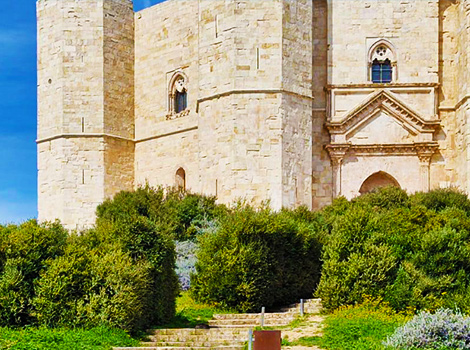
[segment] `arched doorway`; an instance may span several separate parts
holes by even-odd
[[[186,190],[186,176],[185,171],[183,168],[179,168],[176,173],[175,182],[177,188],[182,190]]]
[[[359,191],[361,195],[362,194],[368,193],[378,188],[388,186],[394,186],[400,188],[398,181],[389,174],[381,171],[379,171],[369,176],[363,183]]]

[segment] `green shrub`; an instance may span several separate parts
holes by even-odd
[[[314,344],[326,349],[337,350],[381,350],[386,348],[382,343],[386,338],[394,332],[397,327],[405,323],[409,318],[406,314],[397,313],[385,303],[375,299],[365,298],[363,303],[353,306],[339,308],[326,318],[322,337],[314,339]]]
[[[105,242],[109,244],[119,244],[122,250],[129,254],[134,261],[138,262],[142,261],[148,263],[151,267],[149,276],[152,286],[152,294],[150,298],[150,303],[147,307],[147,317],[149,324],[157,325],[168,321],[175,315],[175,299],[179,292],[179,284],[175,269],[176,259],[175,246],[174,242],[159,225],[144,217],[138,217],[125,222],[117,222],[113,224],[105,223],[98,223],[96,230],[96,235]]]
[[[114,223],[102,222],[94,229],[84,232],[79,236],[70,237],[64,255],[50,261],[48,266],[37,283],[34,305],[39,324],[48,327],[95,327],[101,325],[122,328],[133,332],[169,321],[175,314],[175,300],[178,293],[178,282],[175,270],[175,250],[173,241],[165,234],[161,233],[156,225],[143,216],[139,216]]]
[[[414,205],[422,205],[429,209],[436,211],[440,211],[444,209],[454,207],[460,209],[464,211],[468,214],[470,214],[470,201],[465,193],[454,188],[446,188],[442,189],[439,189],[428,192],[419,192],[409,197]]]
[[[220,222],[220,228],[215,232],[209,232],[200,238],[200,248],[197,254],[198,260],[196,267],[197,272],[191,279],[191,291],[197,300],[215,304],[224,308],[230,308],[242,311],[257,311],[263,306],[268,307],[281,304],[286,304],[311,295],[318,280],[320,265],[319,258],[321,250],[316,231],[306,222],[296,220],[286,211],[275,213],[266,208],[256,210],[248,206],[238,206]]]
[[[101,246],[91,249],[76,242],[68,245],[65,255],[54,259],[37,284],[37,296],[34,300],[34,304],[38,321],[41,326],[52,327],[78,327],[89,328],[103,325],[122,328],[131,331],[142,329],[149,324],[145,316],[148,312],[147,308],[151,301],[152,292],[150,276],[151,266],[141,262],[135,263],[131,257],[118,248]]]
[[[316,294],[322,298],[325,307],[331,310],[343,305],[349,305],[362,302],[364,294],[382,298],[397,310],[409,308],[422,309],[436,309],[443,306],[457,306],[468,310],[470,275],[470,219],[464,209],[467,205],[460,193],[440,190],[426,194],[419,194],[407,201],[405,192],[398,190],[383,189],[348,203],[341,202],[341,210],[326,209],[324,227],[329,233],[324,245],[322,276]],[[391,200],[383,199],[391,193]]]
[[[144,217],[159,226],[161,232],[165,232],[175,239],[181,240],[185,240],[193,238],[199,229],[204,223],[224,214],[224,206],[215,205],[215,197],[209,197],[188,192],[173,188],[154,188],[146,186],[139,188],[134,192],[123,191],[119,193],[112,199],[110,199],[98,206],[97,211],[98,222],[125,223],[134,218],[140,217]]]
[[[34,323],[31,304],[34,297],[34,285],[38,280],[47,260],[62,255],[66,240],[67,233],[58,223],[38,225],[36,221],[32,220],[19,225],[0,226],[0,326],[20,326]]]

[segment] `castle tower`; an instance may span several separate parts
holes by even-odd
[[[93,224],[96,206],[106,198],[120,190],[133,189],[134,181],[134,16],[132,1],[128,0],[39,0],[37,4],[38,28],[38,207],[39,221],[60,219],[67,228],[80,228]]]

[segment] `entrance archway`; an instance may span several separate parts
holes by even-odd
[[[401,188],[397,180],[389,174],[385,172],[379,171],[369,176],[363,183],[358,193],[363,194],[368,193],[378,188],[388,186],[393,186]]]

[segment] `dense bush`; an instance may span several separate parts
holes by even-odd
[[[470,201],[458,193],[447,190],[441,190],[407,196],[404,191],[394,188],[386,188],[358,198],[350,202],[341,199],[323,211],[320,222],[328,233],[323,252],[323,267],[321,280],[316,294],[323,299],[324,306],[328,309],[334,309],[341,305],[360,303],[365,295],[379,297],[390,303],[395,309],[416,308],[436,309],[443,306],[459,306],[465,310],[470,311],[470,218],[466,209],[470,205]]]
[[[218,230],[204,234],[199,240],[200,248],[197,255],[198,259],[196,266],[197,273],[191,278],[192,292],[196,299],[218,305],[224,308],[231,308],[241,311],[258,311],[262,306],[269,307],[281,304],[286,304],[311,295],[318,280],[320,265],[320,247],[317,233],[306,219],[295,218],[301,215],[285,211],[276,213],[266,208],[256,210],[248,206],[240,205],[222,219]]]
[[[215,198],[191,193],[174,188],[153,188],[146,186],[131,192],[124,191],[119,193],[112,199],[107,200],[97,208],[98,223],[105,221],[114,223],[121,222],[127,222],[131,218],[144,217],[159,226],[161,232],[165,232],[175,239],[181,240],[185,240],[193,238],[197,232],[204,224],[204,223],[224,214],[224,206],[216,205]]]
[[[145,316],[148,312],[147,308],[151,301],[152,291],[150,278],[151,266],[144,262],[134,262],[130,256],[117,247],[105,246],[99,246],[91,249],[82,243],[80,238],[76,238],[76,242],[69,244],[64,255],[52,261],[37,285],[37,297],[33,300],[39,325],[49,327],[80,327],[89,328],[104,325],[117,327],[132,331],[142,329],[150,324]]]
[[[134,331],[166,322],[175,315],[175,301],[178,291],[178,282],[175,270],[175,250],[173,241],[165,234],[161,233],[156,225],[144,217],[134,217],[125,222],[121,221],[113,223],[102,222],[94,229],[83,233],[79,236],[70,238],[64,255],[51,261],[37,284],[37,296],[34,301],[36,316],[40,325],[59,327],[95,327],[103,324],[123,328],[127,330]]]
[[[413,349],[470,349],[470,318],[464,316],[460,313],[449,309],[439,309],[434,314],[424,311],[421,312],[406,324],[398,328],[392,336],[390,336],[384,344],[389,347],[402,350]]]
[[[62,255],[66,240],[66,231],[58,224],[38,225],[36,221],[32,220],[19,225],[0,226],[0,326],[20,326],[34,322],[31,304],[35,294],[34,285],[38,280],[47,260]]]

